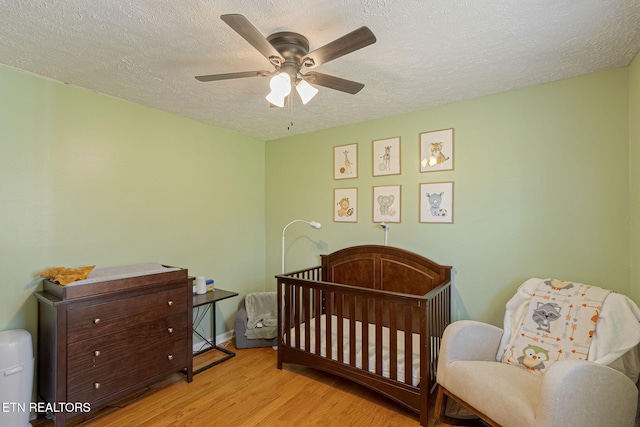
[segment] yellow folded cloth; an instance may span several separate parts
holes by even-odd
[[[41,278],[50,278],[54,282],[63,286],[72,282],[86,279],[95,266],[87,266],[75,268],[55,267],[50,268],[44,271],[40,275]]]

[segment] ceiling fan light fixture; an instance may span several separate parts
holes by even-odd
[[[286,99],[286,95],[283,96],[278,94],[273,91],[272,91],[264,98],[271,104],[277,107],[284,107],[285,99]]]
[[[270,81],[270,85],[271,91],[266,97],[267,101],[274,105],[278,107],[284,107],[285,99],[291,92],[291,78],[287,72],[281,72],[272,77]]]
[[[307,104],[318,92],[318,89],[314,87],[303,79],[302,79],[296,84],[296,89],[301,99],[303,104]]]
[[[271,79],[270,84],[271,91],[279,96],[286,97],[291,91],[291,78],[288,73],[282,72],[277,74]]]

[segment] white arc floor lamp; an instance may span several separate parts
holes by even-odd
[[[384,245],[387,246],[388,240],[388,234],[389,226],[386,222],[382,222],[380,225],[384,231]]]
[[[312,228],[317,229],[321,229],[321,224],[315,221],[310,221],[310,222],[303,220],[301,220],[297,219],[299,220],[294,220],[289,223],[283,228],[282,235],[282,259],[281,257],[282,263],[281,271],[283,275],[285,272],[285,232],[288,227],[294,223],[299,222],[303,222],[311,226]]]

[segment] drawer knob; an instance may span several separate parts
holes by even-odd
[[[173,305],[173,301],[171,300],[170,300],[166,303],[168,303],[168,306],[172,306]]]
[[[93,388],[97,390],[98,389],[100,388],[100,384],[99,382],[95,382],[93,385]]]
[[[168,328],[168,333],[171,333],[169,334],[173,333],[173,328],[171,327]]]
[[[172,356],[171,354],[167,356],[168,361],[169,360],[173,360],[173,354]]]
[[[97,318],[93,320],[94,324],[99,324],[101,320],[99,319],[101,318]]]
[[[101,352],[99,350],[95,350],[97,351],[94,351],[94,356],[96,357],[100,356]]]

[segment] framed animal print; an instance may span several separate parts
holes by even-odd
[[[373,222],[392,222],[399,223],[401,218],[401,185],[390,185],[388,186],[379,186],[373,187]]]
[[[453,170],[453,158],[454,128],[440,130],[420,133],[420,172],[427,172],[449,170]]]
[[[357,222],[358,206],[357,196],[358,197],[358,188],[336,188],[334,191],[334,204],[333,208],[334,212],[334,222]]]
[[[372,165],[373,176],[378,176],[399,174],[401,173],[400,148],[400,137],[391,138],[372,141],[373,164]]]
[[[341,179],[358,178],[358,162],[357,143],[334,147],[334,179]]]
[[[419,198],[420,202],[420,212],[419,214],[421,223],[453,223],[453,182],[441,182],[437,183],[423,183],[419,184],[419,188],[420,194]]]

